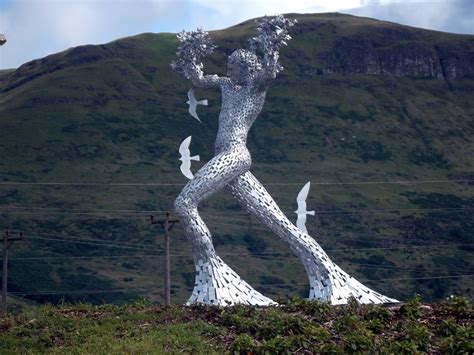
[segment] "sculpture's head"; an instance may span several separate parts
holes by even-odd
[[[252,51],[241,49],[236,50],[229,56],[227,68],[227,74],[233,81],[238,82],[242,82],[246,81],[252,77],[258,71],[262,68],[262,66],[257,56]]]

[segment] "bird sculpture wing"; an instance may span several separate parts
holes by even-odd
[[[191,105],[195,105],[196,101],[194,93],[194,89],[192,87],[187,93],[188,98],[189,100],[189,104]]]
[[[194,178],[193,174],[190,169],[191,165],[191,163],[190,159],[186,159],[188,160],[183,160],[180,166],[180,169],[183,175],[190,180]]]
[[[307,211],[307,207],[306,200],[309,193],[310,185],[309,180],[303,187],[300,191],[297,196],[297,204],[298,206],[295,212],[297,215],[297,219],[296,224],[298,228],[302,231],[307,234],[308,233],[305,225],[306,223],[307,215],[315,215],[315,211]]]
[[[180,169],[184,176],[188,178],[189,179],[193,179],[193,174],[190,169],[191,167],[191,160],[199,161],[199,155],[198,155],[191,157],[191,155],[189,147],[191,142],[192,136],[189,136],[185,139],[184,139],[180,145],[179,150],[180,155],[181,155],[180,159],[182,162],[180,166]]]
[[[190,105],[188,111],[191,115],[193,117],[200,122],[202,122],[198,116],[196,110],[196,105]]]
[[[198,102],[197,101],[194,94],[194,89],[192,88],[187,92],[188,100],[187,102],[189,106],[188,111],[191,115],[193,117],[200,122],[202,122],[201,121],[197,114],[196,110],[197,104],[202,103],[200,102],[202,101]],[[207,104],[207,99],[206,101],[206,106]]]
[[[303,187],[300,191],[297,196],[297,203],[298,207],[297,211],[302,212],[300,213],[306,212],[307,204],[306,206],[306,201],[309,191],[310,186],[310,182],[308,181]]]
[[[189,159],[190,155],[190,151],[189,148],[192,136],[189,136],[185,139],[184,139],[180,145],[179,150],[179,152],[181,156],[181,158],[185,159]]]
[[[297,219],[297,220],[296,224],[299,229],[305,233],[308,234],[306,226],[305,227],[306,221],[306,213],[302,213],[304,214],[298,214]]]

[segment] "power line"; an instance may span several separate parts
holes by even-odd
[[[29,235],[40,236],[44,236],[57,238],[61,238],[61,242],[66,237],[65,241],[75,241],[83,243],[86,242],[91,242],[94,244],[102,244],[113,245],[113,244],[129,246],[134,248],[141,247],[148,249],[150,248],[151,244],[140,243],[125,241],[117,241],[92,238],[88,236],[75,236],[60,234],[55,234],[39,232],[28,232]],[[369,240],[372,242],[388,242],[396,243],[398,249],[408,246],[419,247],[423,247],[426,245],[421,244],[416,240],[409,240],[408,243],[401,243],[395,240],[396,236],[389,239],[378,238],[374,240]],[[472,245],[469,243],[434,243],[430,241],[426,246],[451,245]],[[212,221],[208,224],[215,225],[219,225],[236,227],[241,228],[239,225],[218,223]],[[341,249],[327,249],[330,250],[350,250],[347,248],[343,248]],[[257,229],[267,231],[267,229],[252,227],[252,229]],[[369,249],[378,249],[382,247],[371,247]],[[57,239],[49,238],[45,240],[59,240]],[[153,250],[164,250],[156,247]],[[361,248],[352,248],[356,250]],[[352,239],[357,241],[359,239]],[[391,245],[390,248],[394,248]]]
[[[95,246],[108,247],[125,249],[144,250],[158,250],[158,249],[134,247],[130,246],[118,245],[93,242],[87,242],[83,241],[71,240],[58,239],[42,237],[29,236],[24,240],[26,241],[30,239],[44,240],[48,241],[61,242],[78,244],[95,245]]]
[[[49,234],[45,233],[33,233],[36,235],[42,235],[67,238],[69,239],[41,238],[41,239],[65,242],[71,241],[72,242],[78,242],[85,243],[90,241],[93,244],[112,245],[116,243],[121,244],[126,244],[126,247],[132,246],[135,249],[141,249],[145,248],[149,251],[150,245],[146,244],[141,244],[130,242],[118,242],[102,240],[83,239],[79,237],[66,236]],[[410,243],[406,244],[397,243],[397,246],[383,247],[352,248],[347,248],[327,249],[325,250],[332,251],[339,251],[362,250],[396,249],[411,248],[421,248],[426,247],[430,248],[434,247],[455,246],[464,246],[473,245],[474,243],[430,243],[426,245],[414,244]],[[249,255],[269,254],[268,253],[254,253]],[[271,254],[279,254],[283,252],[268,252]],[[156,248],[154,250],[162,251],[162,249]],[[139,246],[143,246],[143,248],[136,248]],[[122,245],[117,245],[117,247],[122,247]],[[175,255],[183,255],[183,254],[172,254]],[[288,253],[288,250],[282,253]],[[70,239],[75,238],[76,240]],[[184,254],[187,255],[191,254]]]
[[[46,295],[69,294],[90,294],[111,293],[134,292],[161,291],[161,289],[155,288],[118,288],[120,289],[98,290],[66,290],[22,291],[11,292],[9,294],[30,296],[35,295]],[[422,277],[400,278],[362,279],[359,280],[365,283],[372,282],[403,281],[407,281],[425,279],[446,279],[453,278],[472,277],[474,274],[462,274],[458,275],[450,275],[434,276]],[[276,283],[274,284],[252,283],[253,286],[267,287],[276,286],[308,286],[310,283]],[[173,288],[184,289],[184,287],[177,286],[173,286]]]
[[[9,258],[9,260],[23,260],[27,261],[32,260],[60,260],[67,259],[65,260],[84,259],[111,259],[150,258],[161,257],[165,254],[139,254],[137,255],[105,255],[83,256],[54,256],[46,257],[42,256],[34,257],[17,257]],[[365,263],[346,262],[343,261],[341,264],[358,266],[366,268],[386,270],[415,271],[419,269],[416,266],[407,268],[394,265],[369,264]],[[447,270],[445,269],[433,269],[429,268],[422,271],[437,272],[442,272]],[[298,264],[302,263],[298,260],[292,260],[288,261],[285,261],[285,264]],[[263,259],[266,261],[273,262],[279,262],[280,260]],[[191,256],[191,254],[187,254],[185,255]]]
[[[357,279],[361,282],[366,283],[372,282],[403,281],[417,280],[426,279],[442,279],[455,278],[470,277],[474,276],[474,274],[462,274],[458,275],[446,275],[436,276],[418,277],[400,278],[396,277],[392,278],[368,279]],[[263,284],[256,284],[252,283],[253,286],[302,286],[309,285],[309,283],[285,283]]]
[[[54,234],[38,232],[29,232],[28,234],[30,235],[43,236],[55,237],[60,238],[67,238],[67,240],[90,241],[99,243],[114,244],[120,244],[134,246],[142,246],[148,248],[153,244],[149,244],[141,243],[143,244],[133,242],[117,241],[100,239],[88,237],[81,237],[68,235]]]
[[[156,210],[141,210],[119,209],[111,209],[113,210],[105,209],[95,209],[73,208],[49,207],[20,206],[4,206],[0,205],[0,210],[10,210],[8,209],[17,210],[32,210],[45,211],[71,212],[86,213],[84,214],[91,213],[110,213],[108,212],[117,213],[125,213],[123,214],[132,213],[148,213],[146,214],[153,213],[164,213],[168,211]]]
[[[267,228],[258,227],[249,225],[245,226],[234,224],[219,222],[209,221],[205,221],[205,223],[215,227],[216,226],[231,227],[241,229],[246,228],[246,229],[262,231],[263,232],[271,232],[271,230]],[[383,234],[361,233],[350,232],[343,230],[337,230],[338,233],[345,233],[355,235],[369,235],[380,236]],[[328,235],[329,234],[334,234],[335,230],[325,231],[322,230],[309,234],[312,235],[318,236],[322,234]],[[387,236],[393,238],[403,238],[403,236]],[[385,239],[379,238],[380,241]],[[330,237],[325,237],[328,238]]]
[[[111,183],[89,182],[38,182],[16,181],[1,181],[0,185],[16,185],[49,186],[95,186],[118,187],[152,186],[184,186],[184,183]],[[369,181],[335,182],[312,182],[311,185],[363,185],[386,184],[401,184],[399,185],[408,184],[432,184],[455,183],[467,183],[474,182],[474,179],[454,179],[452,180],[404,180],[382,181]],[[307,182],[284,183],[270,182],[261,184],[265,186],[296,186],[303,185]]]
[[[27,207],[11,206],[13,207],[0,206],[0,211],[7,211],[7,213],[16,213],[24,215],[32,215],[36,214],[47,215],[91,215],[118,214],[130,214],[135,215],[153,213],[163,213],[168,211],[150,210],[85,210],[81,211],[73,209],[55,209],[41,208]],[[372,213],[376,212],[383,213],[393,213],[409,211],[409,212],[426,211],[443,212],[450,211],[470,211],[474,209],[474,206],[467,205],[462,207],[430,208],[409,208],[387,209],[357,209],[341,211],[327,210],[315,210],[316,216],[325,215],[342,215],[351,214]]]
[[[320,238],[324,237],[327,240],[333,240],[332,235],[336,232],[337,234],[344,233],[344,240],[360,240],[359,236],[372,236],[377,237],[372,240],[364,240],[364,242],[390,242],[399,244],[396,238],[403,239],[407,237],[403,235],[384,235],[388,238],[381,238],[381,236],[385,236],[381,233],[371,233],[355,232],[344,229],[336,229],[332,228],[328,231],[322,229],[316,232],[310,233]],[[248,223],[247,228],[251,230],[257,230],[265,232],[272,232],[268,229],[255,226],[258,222],[247,219],[242,219],[225,216],[205,214],[203,217],[210,217],[210,216],[218,218],[246,222]],[[243,224],[232,224],[210,221],[205,222],[211,226],[215,226],[232,227],[241,229]],[[135,246],[141,246],[148,247],[148,244],[141,244],[130,242],[121,242],[106,240],[93,239],[93,241],[97,241],[102,243],[107,242],[113,243],[128,244]],[[74,237],[62,235],[56,235],[44,233],[30,233],[30,234],[51,236],[58,237],[78,238],[79,237]],[[419,240],[407,240],[411,243],[419,243]],[[85,238],[80,237],[81,241]]]
[[[473,182],[474,180],[466,179],[460,179],[458,180],[408,180],[404,181],[400,180],[388,181],[364,181],[342,182],[311,182],[311,185],[365,185],[388,184],[401,184],[399,185],[408,184],[406,185],[415,184],[431,184],[452,183]],[[307,181],[303,182],[297,183],[261,183],[265,186],[267,185],[280,186],[297,186],[304,185]]]
[[[380,247],[358,248],[347,248],[329,249],[325,249],[325,251],[357,251],[380,250],[387,250],[410,249],[429,248],[427,249],[438,248],[443,248],[451,246],[469,246],[474,245],[474,243],[441,243],[437,244],[432,244],[424,246],[413,245],[409,245],[393,247]],[[143,250],[162,251],[162,250],[154,248],[143,248],[128,246],[117,245],[101,243],[91,242],[85,242],[73,240],[57,239],[53,238],[39,237],[35,237],[29,236],[25,238],[25,241],[29,239],[36,239],[52,241],[59,242],[72,243],[87,244],[99,246],[120,248],[127,249]],[[290,253],[288,252],[263,252],[261,253],[249,253],[248,255],[256,256],[261,255],[278,255],[275,257],[283,257],[278,254]],[[170,256],[189,256],[192,254],[186,253],[171,253]],[[241,256],[241,253],[225,253],[225,252],[221,255],[234,255]]]
[[[31,182],[9,181],[1,181],[0,185],[20,185],[43,186],[90,186],[123,187],[146,186],[185,186],[185,183],[114,183],[82,182]]]
[[[163,254],[141,254],[137,255],[117,255],[83,256],[60,256],[40,257],[42,256],[36,257],[17,257],[9,258],[9,260],[47,260],[70,259],[109,259],[132,258],[145,258],[160,257],[165,255]]]
[[[436,248],[443,248],[451,246],[469,246],[474,245],[474,243],[439,243],[437,244],[431,244],[422,246],[420,245],[403,245],[391,247],[379,247],[357,248],[324,248],[325,251],[335,252],[336,251],[357,251],[380,250],[391,250],[406,249],[410,249],[429,248],[427,249]],[[247,254],[253,256],[266,255],[275,255],[279,258],[283,256],[278,254],[291,254],[291,251],[286,251],[282,252],[273,252],[251,253]],[[242,253],[238,252],[234,253],[229,253],[223,252],[222,255],[229,255],[242,256]],[[173,255],[178,255],[177,253]]]
[[[363,281],[365,282],[374,282],[395,281],[415,280],[432,279],[444,279],[455,278],[470,277],[474,276],[474,274],[462,274],[460,275],[449,275],[435,276],[423,277],[403,278],[394,278],[374,279],[367,279]]]
[[[19,291],[15,292],[10,292],[10,294],[21,295],[45,295],[68,294],[90,294],[111,293],[134,292],[143,292],[155,290],[159,291],[161,289],[153,288],[119,288],[117,289],[103,290],[97,289],[99,290],[70,290],[38,291],[27,291],[23,292]],[[182,288],[178,286],[174,286],[174,288]]]

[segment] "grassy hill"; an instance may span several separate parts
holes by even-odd
[[[472,305],[465,299],[457,297],[440,303],[422,304],[419,299],[413,299],[402,306],[388,307],[370,305],[362,306],[352,303],[346,306],[332,307],[325,303],[311,302],[294,299],[278,307],[259,308],[244,306],[224,308],[197,306],[189,307],[177,306],[167,307],[138,302],[120,307],[111,305],[93,306],[87,304],[31,307],[16,315],[0,318],[0,352],[5,353],[70,353],[74,354],[93,353],[141,353],[160,354],[164,352],[207,353],[306,353],[310,352],[343,354],[352,353],[411,353],[456,354],[473,352],[473,316]]]
[[[291,219],[294,215],[296,194],[308,179],[313,183],[308,200],[309,208],[318,211],[315,218],[308,218],[307,229],[343,268],[373,288],[395,298],[404,299],[420,292],[426,300],[441,299],[453,293],[472,297],[473,279],[473,148],[474,36],[428,31],[370,19],[338,14],[287,15],[298,19],[290,44],[283,49],[281,61],[285,68],[269,91],[265,107],[250,133],[248,145],[253,157],[253,171]],[[176,35],[147,33],[101,45],[80,46],[24,64],[15,71],[0,71],[0,227],[26,231],[26,240],[13,245],[10,256],[10,290],[34,301],[75,300],[121,302],[140,296],[161,302],[162,274],[162,231],[147,219],[169,209],[187,179],[179,172],[178,147],[182,140],[192,134],[192,153],[202,155],[196,169],[212,157],[220,102],[219,92],[198,90],[197,97],[209,99],[209,107],[199,109],[202,125],[187,114],[186,93],[191,84],[170,70],[169,62],[174,58],[177,44]],[[218,193],[202,205],[203,214],[209,223],[218,252],[247,281],[270,297],[307,296],[308,284],[302,267],[281,242],[249,216],[225,193]],[[195,280],[189,245],[178,224],[172,234],[172,301],[185,302]],[[219,50],[204,63],[206,72],[224,74],[226,55],[245,45],[246,39],[253,35],[253,20],[224,30],[211,32]]]

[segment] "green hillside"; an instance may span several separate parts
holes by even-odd
[[[307,208],[317,210],[316,218],[308,218],[307,229],[338,264],[372,288],[401,300],[420,292],[426,300],[438,300],[454,293],[471,298],[474,284],[472,254],[473,249],[474,113],[474,36],[448,34],[340,14],[287,15],[299,19],[288,47],[283,49],[281,60],[285,68],[269,91],[264,109],[250,133],[248,145],[253,157],[253,171],[291,219],[294,215],[296,194],[307,180],[312,182]],[[182,140],[192,134],[191,152],[202,157],[196,169],[212,157],[220,102],[219,92],[198,90],[196,97],[209,99],[209,107],[199,109],[202,125],[187,114],[186,93],[192,84],[169,69],[178,45],[175,34],[145,34],[103,44],[77,47],[24,64],[15,71],[0,71],[0,229],[24,230],[27,240],[13,244],[10,256],[10,290],[28,299],[40,301],[75,300],[120,302],[143,295],[153,301],[162,301],[162,230],[149,223],[149,215],[162,216],[187,181],[179,172],[178,147]],[[219,253],[245,280],[270,297],[307,296],[308,284],[302,267],[281,242],[260,226],[257,220],[249,216],[225,193],[219,193],[201,206]],[[194,274],[189,245],[179,225],[172,232],[172,301],[184,302],[193,288]],[[224,74],[226,56],[253,35],[253,20],[224,30],[210,32],[219,48],[205,63],[206,72]]]

